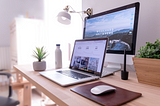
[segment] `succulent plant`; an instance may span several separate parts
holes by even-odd
[[[46,50],[45,52],[44,47],[38,48],[40,47],[36,47],[36,50],[33,51],[34,53],[32,56],[36,58],[37,60],[38,58],[38,62],[40,62],[48,56]]]

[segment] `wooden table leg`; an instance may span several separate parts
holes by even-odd
[[[31,96],[32,92],[31,85],[30,83],[23,83],[19,84],[13,84],[13,90],[17,90],[17,95],[19,102],[20,100],[20,105],[18,106],[31,106]]]
[[[31,87],[31,83],[27,82],[24,82],[23,80],[23,76],[21,74],[17,73],[17,83],[12,84],[12,88],[15,90],[18,90],[17,94],[18,98],[19,102],[20,100],[20,105],[18,106],[31,106],[31,94],[32,92]]]
[[[24,89],[22,88],[20,89],[18,89],[17,92],[17,96],[20,103],[19,106],[23,106],[23,93]]]
[[[23,78],[21,74],[17,73],[16,72],[17,78],[17,82],[20,82],[18,83],[23,82]]]
[[[31,106],[31,92],[32,94],[31,88],[31,84],[29,83],[24,85],[23,98],[24,102],[23,100],[24,106]]]

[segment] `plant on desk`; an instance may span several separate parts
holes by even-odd
[[[147,58],[160,59],[160,42],[158,38],[154,43],[146,42],[146,45],[139,48],[141,49],[138,50],[138,55],[137,53],[136,57],[143,58]]]
[[[41,61],[47,57],[47,53],[44,49],[44,47],[39,48],[37,47],[35,48],[37,49],[32,52],[34,53],[33,56],[34,57],[39,60],[34,62],[33,63],[33,69],[36,71],[42,71],[46,69],[46,61]]]
[[[146,42],[146,45],[142,47],[140,47],[140,48],[137,52],[138,54],[134,57],[133,58],[134,66],[136,71],[137,77],[139,82],[148,84],[156,86],[160,86],[160,42],[158,38],[154,43]]]

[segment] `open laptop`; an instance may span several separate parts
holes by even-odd
[[[108,38],[99,38],[97,39],[88,39],[76,40],[75,42],[71,60],[70,63],[70,65],[68,69],[60,69],[49,71],[39,72],[40,74],[41,75],[57,83],[62,86],[66,86],[75,84],[89,81],[98,79],[101,77],[106,51],[107,46]]]

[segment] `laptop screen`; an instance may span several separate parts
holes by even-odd
[[[102,38],[104,39],[97,39],[76,40],[75,43],[73,52],[71,61],[70,68],[75,69],[81,70],[84,71],[98,75],[100,75],[103,67],[103,63],[106,51],[107,41],[109,40],[106,38]]]

